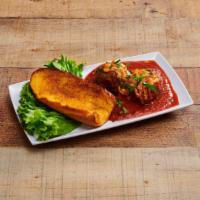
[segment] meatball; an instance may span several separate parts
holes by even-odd
[[[109,91],[113,93],[117,93],[118,91],[118,87],[120,83],[120,81],[117,77],[117,76],[116,72],[112,71],[109,71],[105,73],[102,69],[103,68],[100,68],[96,71],[95,76],[95,81],[96,83],[104,88],[105,88]]]
[[[123,95],[128,95],[130,91],[129,90],[127,86],[127,76],[131,74],[130,73],[128,70],[126,65],[120,62],[122,61],[118,60],[116,61],[108,62],[99,67],[96,71],[95,76],[95,82],[108,90],[113,93],[120,93]],[[131,81],[134,82],[134,81],[135,80]]]
[[[162,82],[161,78],[158,73],[154,72],[153,70],[149,70],[149,74],[146,76],[141,80],[140,81],[134,91],[136,96],[140,101],[142,104],[146,104],[149,103],[156,98],[159,94],[161,90],[162,86]]]

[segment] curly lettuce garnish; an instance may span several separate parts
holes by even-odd
[[[61,55],[59,59],[56,58],[48,62],[49,63],[43,66],[45,66],[49,68],[55,68],[62,71],[71,73],[76,76],[78,77],[82,77],[83,66],[85,66],[81,63],[82,64],[77,64],[76,61],[72,60],[71,60],[65,56],[63,55]]]

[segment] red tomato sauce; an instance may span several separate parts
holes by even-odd
[[[148,104],[141,104],[135,96],[135,98],[127,96],[123,96],[119,94],[115,95],[117,99],[121,100],[123,104],[123,107],[125,107],[127,111],[126,113],[122,112],[122,109],[116,105],[110,117],[110,120],[113,121],[131,118],[141,116],[152,113],[160,111],[165,109],[170,108],[179,104],[178,98],[176,93],[173,88],[169,79],[165,73],[158,64],[154,61],[130,61],[126,62],[122,62],[126,64],[127,64],[128,68],[130,71],[137,68],[146,68],[150,69],[159,70],[160,73],[163,80],[163,89],[156,99],[155,99]],[[86,78],[88,80],[93,80],[94,74],[96,70],[96,69],[90,73]]]

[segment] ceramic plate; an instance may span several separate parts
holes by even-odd
[[[177,110],[188,106],[193,104],[193,103],[192,99],[180,78],[164,57],[158,52],[152,52],[154,53],[150,53],[136,56],[134,56],[119,58],[123,61],[134,61],[153,60],[159,64],[159,65],[164,71],[170,80],[173,87],[178,97],[179,101],[179,105],[157,112],[138,117],[131,118],[113,122],[111,121],[107,121],[103,126],[96,128],[89,127],[85,125],[82,125],[76,129],[71,132],[61,136],[47,140],[48,141],[37,141],[34,137],[30,135],[25,131],[25,133],[32,145],[36,145],[65,139],[96,132],[112,128],[139,121],[157,116]],[[18,118],[19,120],[19,117],[17,113],[17,108],[19,104],[20,94],[22,87],[27,81],[23,81],[25,82],[16,83],[16,84],[9,85],[9,91],[12,103],[15,111]],[[85,78],[88,74],[102,63],[92,64],[94,65],[85,66],[84,69],[83,74],[83,78]],[[126,137],[125,134],[124,137]]]

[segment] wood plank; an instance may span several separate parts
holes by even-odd
[[[178,68],[177,71],[189,90],[189,91],[193,98],[196,105],[183,110],[159,117],[142,122],[129,125],[95,134],[90,135],[67,140],[48,145],[50,147],[54,146],[55,147],[100,147],[104,146],[121,147],[153,147],[176,146],[193,146],[200,145],[200,128],[199,124],[200,118],[200,107],[199,88],[200,82],[198,75],[200,72],[200,68]],[[0,96],[0,146],[30,146],[17,120],[10,101],[7,87],[9,84],[22,81],[27,80],[31,73],[35,69],[0,68],[0,77],[2,77],[0,84],[1,91]]]
[[[86,0],[82,1],[78,0],[68,1],[70,0],[61,0],[57,1],[45,0],[1,0],[0,9],[0,17],[5,17],[40,18],[129,18],[133,17],[152,18],[158,17],[161,18],[169,17],[182,18],[195,18],[200,16],[199,0],[192,0],[188,1],[182,0],[167,0],[169,1],[160,0],[109,0],[102,2],[102,0],[94,0],[96,1]]]
[[[0,41],[0,67],[39,67],[48,60],[58,56],[63,53],[79,61],[89,64],[98,62],[122,56],[134,55],[154,51],[161,51],[174,67],[200,67],[200,20],[196,19],[175,19],[153,18],[144,19],[140,18],[133,19],[72,19],[74,20],[63,19],[0,19],[0,26],[1,30]]]
[[[184,200],[199,200],[200,194],[200,159],[199,155],[200,149],[183,147],[181,148],[123,148],[72,148],[44,149],[11,147],[1,148],[0,161],[0,198],[6,200],[11,199],[15,200],[28,199],[36,200],[41,199],[43,200],[48,199],[96,199],[121,200],[125,199],[150,200]]]

